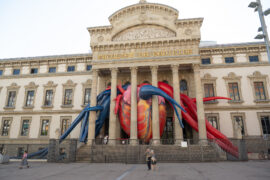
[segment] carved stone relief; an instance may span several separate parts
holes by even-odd
[[[149,25],[147,26],[140,26],[131,28],[123,31],[116,35],[113,39],[113,41],[121,41],[138,40],[148,39],[163,38],[167,38],[174,37],[176,36],[175,32],[172,31],[168,29],[158,26]]]

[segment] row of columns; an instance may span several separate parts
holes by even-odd
[[[204,114],[203,97],[201,82],[200,73],[200,68],[197,64],[193,66],[194,73],[195,87],[197,103],[198,126],[199,132],[199,139],[202,144],[206,142],[207,137],[206,134],[206,130]],[[137,67],[131,67],[131,110],[130,133],[130,145],[136,145],[137,143],[137,83]],[[160,143],[159,111],[158,100],[158,96],[152,96],[152,129],[153,145],[159,145]],[[117,120],[117,115],[114,113],[115,103],[111,103],[110,106],[109,133],[109,144],[113,145],[116,141]],[[179,72],[179,65],[171,65],[172,72],[174,97],[175,101],[180,104],[180,95]],[[89,118],[88,143],[90,145],[92,145],[95,138],[95,127],[96,113],[91,111]],[[98,70],[94,69],[93,68],[92,75],[91,106],[96,106],[97,86],[98,74]],[[113,102],[117,95],[117,80],[118,68],[111,68],[111,102]],[[174,135],[177,145],[183,140],[183,132],[177,118],[176,113],[174,113]],[[152,81],[152,85],[156,87],[158,86],[158,66],[151,66]],[[181,112],[179,108],[176,109],[181,116]]]

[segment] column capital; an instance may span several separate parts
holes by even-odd
[[[156,65],[154,66],[150,66],[151,71],[153,72],[158,70],[158,66]]]
[[[118,68],[117,67],[113,67],[109,69],[111,70],[109,71],[114,72],[118,72]]]
[[[199,72],[200,70],[200,65],[198,64],[192,64],[194,72]]]
[[[171,67],[172,71],[175,72],[173,71],[178,71],[179,69],[179,64],[172,64]]]
[[[92,73],[98,73],[99,71],[99,69],[92,69],[92,71],[91,69]]]
[[[133,71],[137,71],[138,69],[138,67],[136,66],[132,67],[130,67],[130,70]]]

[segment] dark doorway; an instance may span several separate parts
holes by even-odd
[[[171,117],[167,117],[166,120],[165,126],[163,132],[163,134],[161,138],[162,142],[162,144],[174,144],[174,133],[173,122],[173,118]]]
[[[190,125],[183,119],[184,129],[183,130],[183,134],[184,140],[186,140],[190,142],[192,142],[193,138],[193,131]]]

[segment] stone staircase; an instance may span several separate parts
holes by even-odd
[[[105,163],[131,163],[129,164],[145,163],[145,156],[144,154],[147,148],[153,149],[157,158],[158,162],[168,162],[172,163],[185,162],[203,162],[216,161],[220,160],[219,155],[214,147],[207,145],[208,146],[191,145],[186,148],[181,147],[172,145],[151,146],[143,145],[134,146],[124,145],[96,145],[92,146],[83,146],[78,149],[76,155],[76,160],[79,162]]]

